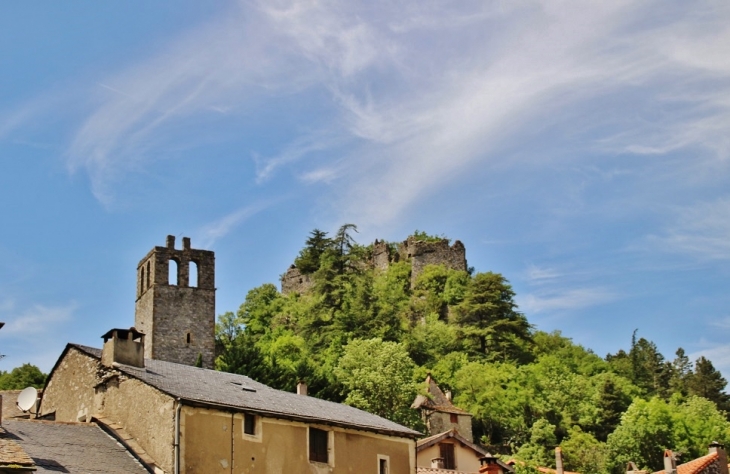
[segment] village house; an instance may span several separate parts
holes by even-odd
[[[140,261],[137,271],[137,297],[134,328],[113,329],[104,334],[102,349],[68,343],[49,375],[39,407],[40,417],[65,422],[95,422],[116,436],[152,473],[316,473],[414,474],[416,464],[416,439],[420,433],[361,410],[307,396],[306,384],[300,383],[296,394],[276,390],[244,376],[211,370],[214,353],[215,295],[213,252],[191,249],[189,239],[184,238],[182,250],[174,249],[174,237],[168,236],[166,247],[156,247]]]
[[[411,407],[420,411],[429,436],[417,441],[416,460],[418,474],[474,474],[484,472],[492,474],[505,474],[513,471],[513,467],[492,456],[485,448],[473,442],[472,429],[472,418],[471,414],[455,406],[452,402],[451,391],[443,392],[433,377],[429,373],[425,381],[426,393],[417,396]]]

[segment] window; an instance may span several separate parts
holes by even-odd
[[[189,344],[191,343],[191,334],[189,331],[186,335],[186,343]]]
[[[189,261],[189,287],[198,287],[198,282],[199,276],[197,263],[193,261]]]
[[[324,463],[328,463],[329,460],[328,455],[328,432],[326,431],[309,427],[309,460],[312,461]]]
[[[456,469],[455,463],[454,450],[454,445],[449,443],[440,444],[440,457],[442,457],[444,461],[444,469]]]
[[[450,413],[450,422],[453,424],[458,424],[458,415],[452,413],[451,415]]]
[[[256,420],[254,415],[250,414],[244,414],[244,433],[250,435],[255,435],[255,430]]]
[[[178,285],[178,263],[174,260],[169,260],[168,264],[169,268],[168,279],[168,285]]]
[[[140,293],[144,292],[147,286],[146,287],[145,273],[145,269],[143,266],[141,270],[140,283]]]
[[[146,284],[146,288],[149,288],[151,285],[152,278],[151,277],[151,271],[150,273],[151,267],[151,263],[149,260],[147,263],[147,270],[146,274],[147,274]]]
[[[382,455],[378,455],[378,469],[377,473],[380,474],[389,474],[389,456]]]

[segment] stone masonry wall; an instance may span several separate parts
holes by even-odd
[[[95,390],[95,413],[122,425],[127,433],[153,458],[156,464],[166,472],[172,472],[174,461],[174,428],[175,406],[173,398],[148,385],[115,370],[108,370],[104,383],[99,384]]]
[[[427,421],[429,435],[436,435],[455,428],[460,434],[469,440],[473,442],[472,425],[472,419],[470,415],[456,415],[458,422],[453,424],[451,421],[451,413],[440,412],[436,411],[429,414]]]
[[[444,265],[449,268],[460,271],[467,271],[467,265],[464,246],[458,239],[450,247],[447,239],[443,239],[439,241],[425,241],[417,240],[411,236],[405,241],[400,244],[398,250],[401,258],[410,259],[412,264],[411,279],[412,287],[418,277],[423,271],[424,267],[428,265]]]
[[[97,374],[98,360],[74,348],[70,348],[59,364],[46,384],[43,395],[40,410],[41,414],[45,415],[55,412],[55,420],[60,421],[71,422],[86,421],[93,414],[94,404],[94,387],[98,382]]]
[[[291,265],[285,274],[281,277],[281,291],[283,294],[296,293],[304,293],[311,289],[315,285],[311,274],[302,274],[296,266]]]
[[[183,238],[183,250],[174,249],[174,236],[167,236],[167,247],[155,247],[138,263],[137,276],[137,298],[135,308],[135,328],[146,334],[145,345],[145,357],[190,365],[195,364],[198,354],[202,355],[204,368],[213,368],[215,353],[215,259],[213,251],[191,249],[189,238]],[[197,268],[197,286],[191,286],[190,268]],[[176,263],[177,273],[170,279],[171,260]]]

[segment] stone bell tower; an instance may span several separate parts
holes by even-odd
[[[213,368],[215,344],[215,283],[214,278],[215,262],[214,251],[192,249],[189,237],[182,237],[183,249],[175,250],[175,236],[167,236],[166,247],[155,246],[139,263],[137,269],[137,295],[135,309],[135,328],[145,334],[144,356],[150,358],[194,366],[200,354],[205,368]]]

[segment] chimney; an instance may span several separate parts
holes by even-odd
[[[637,466],[634,462],[630,461],[627,465],[626,470],[626,474],[646,474],[646,471],[642,470],[639,470]]]
[[[478,459],[480,462],[479,474],[499,474],[503,471],[501,467],[497,461],[497,457],[488,454]]]
[[[449,390],[448,389],[445,393],[445,396],[448,401],[452,401],[452,392]]]
[[[434,469],[443,469],[444,467],[444,458],[440,457],[435,458],[431,459],[431,468]]]
[[[564,474],[562,450],[559,446],[555,448],[555,453],[556,473],[559,474]]]
[[[303,381],[299,381],[297,385],[297,395],[300,395],[307,396],[307,384]]]
[[[676,460],[672,451],[668,449],[664,453],[664,470],[666,474],[677,474],[676,464]]]
[[[718,453],[719,470],[719,474],[728,474],[728,461],[726,452],[723,445],[717,442],[718,441],[713,441],[709,446],[709,453]]]
[[[104,340],[101,361],[104,366],[110,367],[115,363],[144,368],[144,335],[133,327],[127,330],[125,329],[112,329],[102,336]]]

